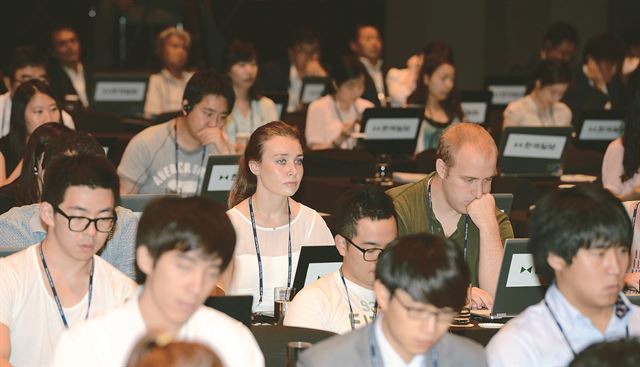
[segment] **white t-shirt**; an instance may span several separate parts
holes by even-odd
[[[503,128],[514,126],[545,127],[550,127],[571,126],[572,113],[568,106],[561,102],[555,102],[552,107],[545,112],[540,111],[538,106],[531,95],[528,95],[510,103],[505,110],[503,114],[504,117]]]
[[[0,259],[0,322],[9,328],[11,341],[11,356],[9,362],[16,366],[33,366],[49,364],[56,344],[64,328],[55,300],[47,291],[49,284],[44,280],[39,265],[39,245],[35,245],[8,257]],[[135,293],[136,284],[130,279],[98,256],[94,256],[95,269],[94,267],[93,292],[89,315],[91,319],[118,306]],[[88,291],[84,298],[73,307],[62,309],[70,326],[83,322],[87,311]]]
[[[284,321],[284,325],[324,330],[336,333],[343,334],[351,331],[349,301],[353,310],[354,327],[359,328],[372,322],[375,316],[375,295],[372,289],[362,287],[345,278],[348,297],[338,270],[319,279],[313,283],[303,288],[295,297],[289,306]]]
[[[602,169],[602,175],[603,187],[607,189],[617,196],[624,196],[636,190],[640,190],[640,169],[629,179],[623,182],[620,177],[624,171],[623,161],[624,155],[624,147],[622,142],[622,138],[618,138],[609,144],[603,158]]]
[[[125,365],[134,346],[148,332],[140,311],[138,297],[134,296],[130,301],[109,313],[76,326],[63,333],[55,351],[53,362],[53,366],[65,366],[120,367]],[[264,358],[251,332],[239,322],[219,312],[201,305],[181,328],[174,340],[200,342],[211,348],[219,357],[225,366],[264,366]]]
[[[236,246],[233,258],[233,271],[226,294],[233,295],[253,295],[253,312],[272,313],[273,307],[274,287],[280,287],[287,286],[288,266],[288,225],[272,228],[256,226],[263,268],[263,300],[259,304],[259,277],[258,264],[251,222],[250,218],[245,217],[235,206],[227,212],[236,232]],[[302,246],[334,246],[334,240],[325,222],[315,210],[300,204],[300,210],[291,222],[292,265],[291,274],[291,285],[293,282]]]
[[[356,121],[355,132],[361,131],[359,123],[363,112],[366,108],[375,107],[371,102],[360,98],[357,99],[353,107],[347,111],[340,110],[340,115],[338,115],[338,107],[334,97],[330,95],[326,95],[311,103],[308,108],[305,134],[308,146],[315,144],[326,144],[330,145],[340,136],[344,123]],[[341,144],[340,148],[345,149],[352,149],[356,143],[355,139],[347,139]]]

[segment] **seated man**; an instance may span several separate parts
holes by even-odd
[[[12,97],[17,88],[23,83],[32,79],[48,80],[45,60],[36,49],[30,46],[22,46],[15,49],[4,70],[3,82],[9,91],[0,96],[0,137],[7,135],[10,129],[10,122],[12,101]],[[62,121],[64,125],[72,129],[76,128],[72,118],[66,111],[62,111]]]
[[[48,68],[52,88],[56,96],[60,103],[65,104],[65,102],[76,102],[87,108],[91,103],[91,95],[93,84],[92,74],[89,68],[82,61],[80,40],[76,31],[68,26],[61,26],[56,28],[50,33],[51,61]]]
[[[470,123],[459,123],[448,128],[441,137],[437,150],[436,172],[430,174],[423,180],[391,189],[387,192],[393,199],[397,214],[399,235],[421,232],[426,232],[443,235],[457,243],[461,248],[471,272],[472,294],[472,307],[477,308],[485,307],[491,309],[503,254],[503,244],[505,239],[514,237],[510,221],[506,215],[496,208],[494,199],[490,192],[492,179],[496,173],[496,167],[498,151],[492,137],[480,126]]]
[[[361,24],[356,27],[350,43],[350,48],[359,58],[365,67],[367,72],[365,76],[365,89],[362,98],[371,102],[378,107],[387,105],[387,88],[385,84],[386,75],[388,70],[383,66],[382,53],[382,41],[378,27],[371,24]]]
[[[264,360],[260,350],[250,331],[239,322],[219,312],[202,305],[213,289],[219,276],[229,264],[235,247],[235,231],[223,208],[219,204],[202,197],[179,198],[167,197],[152,202],[145,210],[140,220],[137,237],[137,264],[147,278],[139,294],[121,307],[106,314],[88,321],[64,333],[61,337],[54,356],[53,366],[124,366],[136,343],[141,337],[150,332],[168,334],[173,340],[198,341],[210,347],[221,359],[224,366],[264,366]]]
[[[300,291],[289,306],[284,321],[284,325],[326,330],[337,333],[345,333],[371,323],[376,315],[375,295],[373,291],[376,261],[380,253],[397,235],[395,212],[391,199],[379,188],[369,185],[359,187],[345,194],[338,204],[335,214],[335,244],[343,258],[343,266],[333,273],[325,276]]]
[[[47,170],[43,194],[43,201],[39,208],[40,219],[50,228],[43,241],[8,257],[0,259],[0,365],[7,360],[15,366],[48,365],[59,337],[64,329],[114,308],[134,294],[135,283],[101,258],[95,255],[104,245],[109,234],[116,223],[115,204],[119,197],[119,181],[113,165],[103,157],[92,155],[80,155],[60,158]]]
[[[212,154],[232,154],[236,150],[228,139],[224,126],[228,113],[234,103],[234,91],[224,77],[212,71],[196,72],[186,85],[183,97],[183,115],[165,123],[149,127],[132,138],[124,152],[118,170],[121,180],[121,194],[154,194],[169,193],[192,194],[198,193],[204,176],[207,157]]]
[[[382,313],[374,323],[345,335],[333,337],[316,345],[301,355],[297,366],[487,366],[484,351],[480,345],[470,340],[447,332],[450,324],[466,302],[469,274],[461,250],[452,242],[441,237],[427,234],[417,234],[400,238],[392,244],[380,255],[377,265],[374,289],[379,308]]]
[[[131,210],[118,206],[115,209],[117,220],[113,229],[107,238],[106,244],[100,253],[101,257],[126,275],[133,279],[135,278],[135,238],[138,220],[136,216]],[[31,204],[13,208],[0,216],[0,247],[26,247],[32,244],[41,242],[47,234],[47,226],[39,218],[40,203]],[[94,138],[87,134],[79,132],[70,132],[61,135],[56,143],[48,145],[42,153],[41,163],[38,168],[36,177],[42,177],[52,163],[60,157],[67,155],[80,154],[96,155],[104,157],[104,151],[100,145]],[[42,181],[38,179],[38,183],[33,184],[41,185]],[[40,188],[36,191],[40,192]]]
[[[531,246],[537,271],[546,280],[552,282],[543,301],[526,309],[517,317],[506,324],[491,340],[487,348],[488,361],[491,366],[555,366],[566,365],[581,351],[592,343],[640,335],[640,308],[634,305],[621,293],[624,283],[623,279],[629,263],[629,251],[632,235],[630,221],[621,203],[609,192],[604,189],[583,186],[553,192],[537,203],[530,220]]]

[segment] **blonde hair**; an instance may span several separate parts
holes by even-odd
[[[185,30],[174,27],[169,27],[160,32],[157,37],[156,42],[156,54],[161,60],[162,58],[163,52],[166,40],[172,36],[177,36],[183,39],[185,43],[186,48],[190,50],[191,42],[191,37],[189,33]]]

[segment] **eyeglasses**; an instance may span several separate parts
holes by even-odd
[[[118,218],[114,216],[110,217],[106,217],[91,219],[86,217],[80,216],[69,216],[64,212],[57,206],[53,206],[55,212],[59,213],[68,220],[68,227],[70,231],[77,232],[82,232],[86,230],[92,222],[94,223],[96,230],[103,233],[109,233],[113,228]]]
[[[440,323],[444,323],[448,324],[452,322],[455,317],[456,317],[457,313],[453,311],[445,311],[441,310],[435,311],[430,311],[423,308],[410,307],[406,305],[397,296],[393,298],[395,298],[398,302],[407,312],[407,314],[410,318],[424,320],[435,317],[436,322]]]
[[[384,249],[378,248],[373,248],[365,249],[355,244],[352,240],[347,237],[343,235],[340,235],[363,254],[363,259],[368,262],[373,262],[377,261],[380,254],[383,250]]]

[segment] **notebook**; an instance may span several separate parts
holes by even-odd
[[[547,288],[541,284],[535,270],[532,253],[529,248],[527,238],[519,239],[507,239],[505,245],[504,254],[494,300],[494,304],[492,310],[471,310],[472,315],[493,319],[497,319],[515,317],[526,308],[541,301],[544,297]]]

